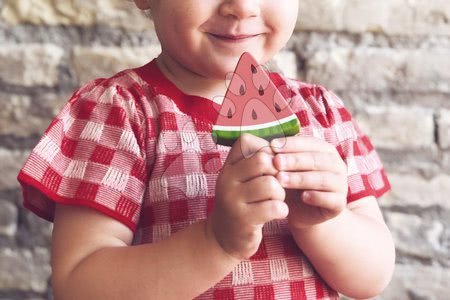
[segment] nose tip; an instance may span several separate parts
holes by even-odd
[[[258,16],[260,12],[259,0],[230,0],[222,2],[220,9],[220,13],[224,16],[229,16],[233,17],[237,19],[243,19]]]

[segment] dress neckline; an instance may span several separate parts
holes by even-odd
[[[215,103],[211,100],[200,96],[186,94],[181,90],[171,81],[170,81],[160,69],[155,58],[144,66],[134,69],[141,78],[151,86],[156,94],[161,94],[166,96],[173,100],[179,109],[181,111],[187,114],[212,124],[216,122],[220,105]],[[278,73],[269,73],[269,76],[272,81],[277,87],[286,83]]]

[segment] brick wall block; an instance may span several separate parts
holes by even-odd
[[[2,166],[2,174],[0,177],[0,191],[12,189],[19,188],[19,184],[16,179],[19,171],[29,154],[30,153],[22,151],[16,150],[12,150],[0,148],[0,159]]]
[[[355,113],[355,117],[365,133],[369,136],[377,148],[383,148],[397,150],[406,150],[426,148],[432,147],[434,143],[434,129],[433,110],[421,107],[391,106],[368,106],[363,109]]]
[[[429,220],[413,214],[390,212],[385,212],[386,221],[390,229],[394,239],[397,251],[399,250],[406,254],[418,257],[430,259],[438,255],[444,255],[444,248],[441,243],[444,231],[444,224],[443,224],[437,220]],[[417,243],[418,239],[422,242]]]
[[[450,3],[446,0],[419,0],[415,1],[401,0],[379,1],[353,0],[304,0],[300,1],[299,12],[299,16],[297,24],[297,30],[314,31],[344,31],[353,33],[372,32],[381,32],[391,35],[423,35],[428,34],[450,36]]]
[[[317,82],[336,90],[358,90],[380,92],[388,90],[403,91],[450,93],[450,63],[448,49],[433,49],[413,50],[369,47],[365,48],[360,47],[355,49],[345,48],[336,48],[332,50],[325,50],[317,51],[307,63],[307,81]]]
[[[111,76],[124,69],[143,65],[155,57],[160,53],[160,45],[152,45],[144,48],[130,48],[108,47],[99,46],[89,47],[82,47],[78,46],[73,49],[73,63],[77,78],[80,83],[85,83],[96,78],[103,78]],[[91,67],[95,65],[95,69]]]
[[[438,137],[439,142],[439,146],[444,149],[450,149],[450,110],[446,109],[442,109],[441,111],[440,109],[439,115],[437,119]]]
[[[447,299],[450,292],[450,287],[447,282],[450,282],[450,273],[447,269],[440,266],[429,266],[414,264],[410,265],[397,265],[391,283],[381,296],[382,297],[376,298],[381,300],[402,299],[424,299],[443,300]]]
[[[39,25],[69,25],[90,26],[98,24],[103,25],[131,30],[144,30],[153,28],[153,23],[140,11],[135,7],[133,3],[125,0],[97,0],[89,1],[67,0],[63,1],[45,0],[6,0],[6,3],[1,12],[1,16],[7,23],[14,24],[29,23]]]
[[[14,236],[17,232],[18,210],[16,206],[12,203],[4,199],[0,199],[0,236],[5,236],[10,238]]]
[[[51,94],[43,94],[33,98],[28,96],[0,93],[0,101],[3,105],[0,111],[0,135],[13,135],[19,137],[26,137],[34,135],[42,135],[63,104],[67,102],[69,95]]]
[[[64,51],[60,47],[50,44],[29,44],[15,45],[11,44],[9,45],[0,45],[0,82],[2,81],[14,85],[22,85],[27,87],[40,85],[45,86],[53,86],[57,84],[58,80],[58,68],[63,57]]]
[[[2,267],[2,272],[0,272],[0,289],[8,290],[14,290],[40,292],[45,292],[47,288],[47,281],[50,275],[50,257],[49,250],[44,248],[26,249],[18,249],[4,248],[0,250],[0,264]]]
[[[448,201],[448,195],[450,195],[450,175],[446,174],[441,174],[430,179],[425,179],[417,176],[406,174],[390,173],[389,178],[392,185],[392,189],[389,193],[385,195],[380,203],[383,207],[398,206],[404,207],[413,206],[424,208],[435,206],[441,207],[443,209],[450,210],[450,201]]]

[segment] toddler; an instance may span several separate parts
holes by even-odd
[[[268,141],[245,133],[230,147],[215,144],[210,132],[218,114],[213,98],[226,93],[225,77],[233,71],[242,52],[249,52],[261,65],[269,61],[289,40],[296,24],[299,0],[133,0],[137,7],[151,14],[162,49],[161,55],[144,66],[123,71],[107,79],[96,79],[77,90],[49,127],[30,155],[18,177],[23,188],[24,205],[39,216],[54,222],[52,246],[52,283],[56,299],[271,299],[337,299],[340,293],[353,298],[368,298],[379,294],[389,282],[394,264],[394,247],[376,200],[390,188],[381,163],[369,139],[361,131],[339,98],[325,88],[289,79],[275,72],[270,73],[271,80],[287,97],[302,126],[299,135]]]

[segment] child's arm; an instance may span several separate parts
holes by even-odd
[[[369,197],[358,200],[357,206],[344,209],[338,216],[320,224],[303,228],[292,229],[296,242],[308,257],[316,269],[330,286],[339,292],[354,299],[366,299],[375,297],[382,292],[389,282],[393,271],[395,260],[395,252],[393,242],[389,231],[384,222],[374,197]]]
[[[274,176],[278,172],[273,165],[273,156],[267,142],[256,137],[245,135],[233,146],[217,181],[215,206],[207,221],[201,221],[178,232],[165,240],[151,244],[131,246],[133,235],[130,229],[121,223],[87,208],[58,206],[56,213],[52,248],[52,280],[56,298],[65,300],[80,299],[192,299],[208,289],[224,277],[244,258],[248,258],[256,252],[261,241],[263,224],[274,219],[287,217],[288,208],[284,201],[285,192]]]
[[[289,189],[286,200],[289,206],[289,222],[292,233],[298,245],[307,256],[316,269],[332,288],[343,294],[358,299],[374,297],[382,291],[390,280],[393,271],[395,256],[394,245],[375,198],[371,196],[346,205],[348,188],[347,179],[347,168],[337,152],[335,147],[319,139],[295,136],[287,138],[283,147],[273,147],[274,152],[278,152],[274,159],[274,164],[281,172],[276,176],[285,188]],[[289,180],[283,182],[283,175],[287,175]]]
[[[88,208],[79,207],[57,206],[52,245],[52,282],[56,299],[165,299],[190,299],[199,294],[228,274],[239,261],[226,253],[208,230],[205,222],[200,222],[180,231],[169,239],[153,244],[130,246],[133,235],[129,228],[115,220]]]

